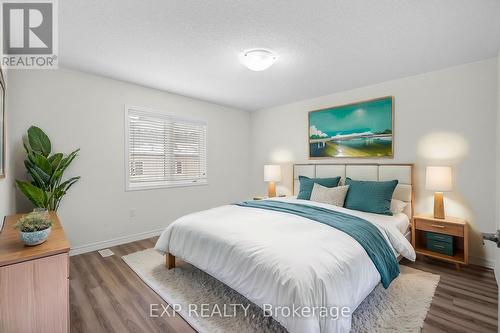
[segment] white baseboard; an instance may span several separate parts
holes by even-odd
[[[70,249],[70,256],[72,256],[95,251],[110,247],[132,242],[153,237],[159,236],[164,229],[160,229],[124,236],[108,240],[102,241],[97,242],[75,247]]]
[[[492,261],[485,258],[472,256],[469,256],[469,262],[472,264],[489,268],[494,269],[495,269],[495,262]]]

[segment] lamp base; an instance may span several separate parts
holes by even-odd
[[[434,218],[439,219],[443,219],[445,218],[444,205],[443,196],[443,192],[435,192],[434,195]]]
[[[268,197],[271,198],[276,197],[276,185],[274,181],[269,181],[268,186]]]

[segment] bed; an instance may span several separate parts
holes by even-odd
[[[351,314],[381,281],[381,274],[363,246],[349,235],[335,228],[304,217],[277,211],[230,205],[226,205],[182,217],[167,227],[160,237],[155,248],[166,256],[167,265],[173,267],[175,263],[175,257],[179,257],[218,279],[263,309],[291,333],[308,332],[349,332],[351,325]],[[321,209],[362,219],[375,226],[391,249],[391,255],[415,259],[415,253],[408,239],[407,231],[412,212],[413,166],[409,165],[297,164],[294,168],[293,187],[296,194],[299,176],[320,177],[339,176],[362,180],[387,180],[398,179],[399,183],[392,197],[409,203],[404,213],[393,216],[372,214],[294,198],[275,198],[269,201]],[[292,310],[298,307],[318,312],[304,316],[290,315],[284,309]],[[347,309],[345,316],[331,314],[342,309]],[[320,315],[320,311],[325,309],[331,312],[326,315]]]

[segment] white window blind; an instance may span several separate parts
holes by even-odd
[[[126,112],[127,131],[126,135],[127,153],[127,189],[137,189],[207,184],[207,122],[179,118],[175,116],[161,114],[129,107]]]

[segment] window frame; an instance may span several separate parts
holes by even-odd
[[[125,191],[133,191],[150,190],[182,187],[201,186],[205,186],[209,184],[208,174],[209,176],[208,168],[208,120],[192,117],[180,116],[157,109],[126,104],[124,108],[124,142],[125,140],[124,149]],[[202,124],[205,125],[205,139],[206,145],[205,149],[206,167],[206,176],[205,181],[196,182],[176,183],[157,182],[139,183],[130,183],[130,172],[129,168],[130,164],[129,156],[130,128],[129,115],[130,111],[135,111],[142,112],[152,117],[158,116],[158,118],[172,117],[176,120]]]

